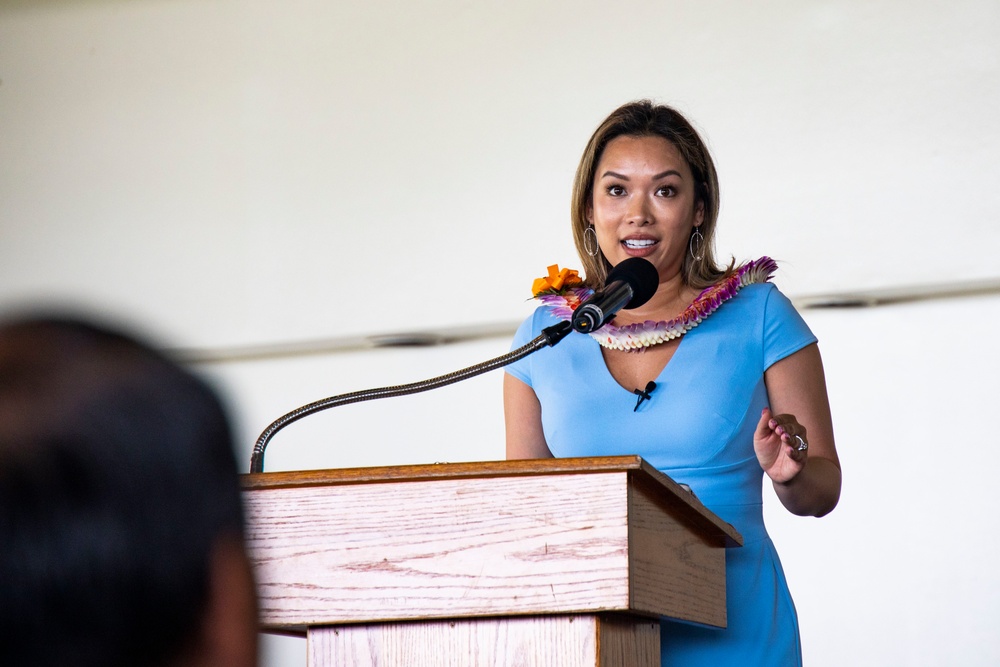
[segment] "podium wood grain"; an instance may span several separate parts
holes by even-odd
[[[309,665],[350,665],[356,667],[381,667],[387,665],[405,665],[409,667],[440,667],[451,665],[466,667],[660,667],[659,623],[653,620],[621,615],[598,615],[517,617],[499,619],[475,619],[457,622],[439,621],[343,626],[310,629],[308,635]]]
[[[500,462],[247,475],[243,478],[249,523],[248,541],[258,580],[264,628],[284,632],[304,632],[307,627],[420,620],[625,612],[654,618],[661,615],[725,626],[725,546],[739,545],[741,536],[702,506],[697,499],[637,457]]]

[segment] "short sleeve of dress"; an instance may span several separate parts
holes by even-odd
[[[519,327],[515,335],[510,348],[513,351],[528,343],[536,337],[535,329],[537,328],[536,321],[540,312],[536,311],[534,315],[527,318]],[[514,377],[520,380],[529,386],[532,386],[531,375],[531,355],[507,366],[504,370]]]
[[[764,366],[765,370],[778,361],[817,341],[815,336],[787,297],[773,286],[768,291],[767,299],[765,303],[763,341]]]

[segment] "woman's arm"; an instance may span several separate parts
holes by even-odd
[[[532,388],[512,375],[504,373],[504,403],[506,442],[506,456],[508,460],[519,459],[552,458],[544,437],[541,421],[541,406]]]
[[[754,447],[761,465],[770,478],[780,501],[792,513],[804,516],[822,516],[833,510],[838,503],[841,487],[841,468],[834,441],[832,422],[821,357],[817,345],[812,344],[777,362],[764,372],[770,407],[762,413],[754,439]],[[808,442],[808,449],[799,452],[796,435]]]

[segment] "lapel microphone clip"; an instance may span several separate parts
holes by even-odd
[[[638,389],[633,390],[633,394],[637,394],[638,398],[633,412],[636,412],[644,400],[651,400],[651,394],[656,387],[656,383],[653,381],[649,381],[646,385],[644,390]]]

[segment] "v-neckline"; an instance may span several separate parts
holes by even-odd
[[[630,388],[621,383],[612,371],[608,364],[605,354],[606,350],[598,344],[597,351],[600,356],[600,362],[608,379],[617,386],[629,394],[634,394],[634,389],[643,387],[649,380],[653,380],[658,386],[665,382],[664,377],[670,367],[674,365],[674,361],[684,345],[685,341],[691,332],[678,338],[676,347],[673,352],[656,374],[655,377],[643,379],[636,387]],[[618,352],[608,350],[612,353],[629,355],[646,354],[643,352]]]

